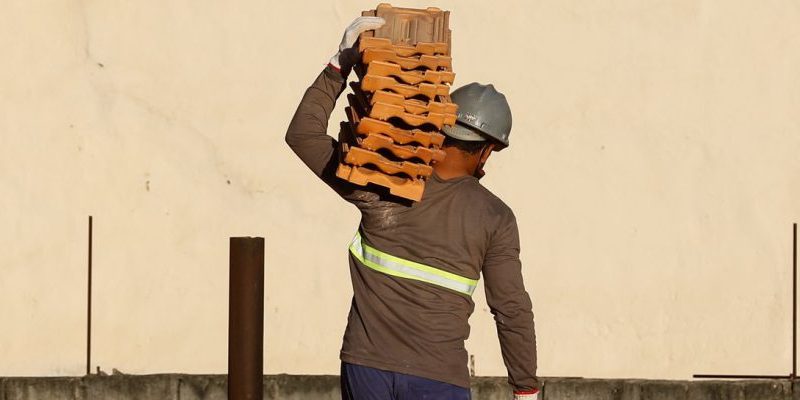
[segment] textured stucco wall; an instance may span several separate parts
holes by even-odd
[[[145,1],[4,0],[0,20],[0,301],[0,375],[76,375],[84,370],[86,215],[95,215],[95,277],[94,364],[133,373],[163,372],[218,373],[226,371],[227,237],[252,234],[267,237],[266,372],[332,374],[338,372],[338,350],[350,299],[345,248],[358,223],[358,213],[318,182],[284,146],[282,135],[301,94],[336,49],[346,24],[375,1]],[[514,114],[513,147],[491,158],[484,183],[514,208],[520,225],[525,278],[535,303],[542,375],[685,378],[695,372],[786,373],[790,357],[790,222],[800,218],[800,4],[795,0],[543,1],[404,1],[407,6],[435,5],[450,10],[457,86],[471,81],[492,82],[508,95]],[[478,375],[504,375],[492,321],[480,289],[469,347]],[[345,118],[339,107],[334,120]]]

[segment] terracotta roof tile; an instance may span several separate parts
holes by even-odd
[[[456,115],[458,107],[455,103],[450,102],[432,101],[427,102],[414,99],[405,99],[404,96],[392,92],[384,91],[375,91],[370,98],[370,103],[374,104],[378,102],[403,106],[406,112],[414,114],[420,114],[429,112]]]
[[[361,87],[363,91],[373,92],[379,90],[388,90],[402,95],[407,98],[421,95],[433,100],[437,96],[444,96],[449,95],[449,85],[424,83],[416,85],[410,85],[399,82],[392,77],[365,75],[361,82]]]
[[[394,77],[403,82],[409,84],[414,85],[425,82],[434,84],[453,83],[455,78],[455,73],[448,71],[435,71],[431,70],[421,71],[404,71],[398,64],[382,61],[374,61],[368,64],[366,75]]]
[[[337,170],[336,175],[341,178],[358,185],[363,186],[372,183],[388,188],[390,193],[396,196],[416,201],[421,200],[424,190],[424,181],[417,179],[412,179],[388,175],[363,167],[340,164]]]
[[[419,55],[427,55],[431,56],[440,55],[449,55],[448,43],[417,43],[414,45],[393,44],[391,39],[364,36],[363,33],[359,40],[359,52],[364,52],[368,49],[386,49],[391,50],[399,56],[408,57]]]
[[[413,114],[405,111],[404,107],[396,105],[377,102],[373,104],[369,112],[369,116],[377,119],[387,121],[391,118],[398,118],[411,126],[418,127],[428,124],[434,126],[438,129],[442,129],[445,124],[450,125],[454,125],[456,120],[456,115],[452,114],[444,114],[431,112],[424,114]]]
[[[358,139],[359,146],[368,150],[378,152],[382,150],[387,151],[396,157],[405,160],[412,160],[417,159],[426,164],[431,164],[432,161],[441,161],[445,159],[445,154],[443,150],[430,148],[419,146],[406,146],[395,144],[391,137],[374,133]]]
[[[450,56],[438,55],[400,56],[394,49],[380,48],[367,48],[362,55],[362,62],[366,64],[376,61],[383,61],[395,63],[405,70],[414,69],[424,67],[433,70],[443,70],[448,71],[452,70],[452,59]]]
[[[361,15],[369,15],[382,17],[387,23],[374,31],[368,32],[366,36],[373,36],[379,38],[389,38],[393,43],[412,45],[422,42],[440,42],[448,44],[448,55],[451,35],[449,27],[449,11],[444,11],[438,8],[432,7],[425,9],[418,9],[393,7],[389,4],[383,3],[377,6],[375,10],[364,11]]]
[[[437,149],[442,146],[445,136],[437,132],[426,132],[418,129],[406,130],[395,127],[389,123],[370,118],[362,118],[359,122],[356,128],[356,132],[361,135],[366,135],[374,133],[379,133],[391,137],[394,142],[401,145],[410,144],[416,144]]]

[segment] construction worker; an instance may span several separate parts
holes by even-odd
[[[329,119],[337,98],[345,88],[348,74],[359,56],[353,47],[360,33],[380,27],[385,22],[379,17],[359,17],[346,30],[338,52],[305,93],[287,130],[286,142],[308,167],[343,198],[357,207],[362,215],[360,226],[349,248],[350,271],[354,293],[340,356],[343,399],[360,400],[470,399],[468,363],[464,342],[469,336],[468,318],[475,308],[471,296],[482,273],[488,306],[494,316],[502,352],[515,399],[537,399],[535,335],[531,302],[523,284],[519,254],[518,228],[512,210],[478,182],[491,152],[507,147],[511,124],[511,113],[505,97],[493,87],[472,83],[453,92],[451,98],[458,106],[457,125],[444,129],[446,158],[433,166],[434,173],[427,181],[422,201],[414,203],[399,200],[380,188],[357,186],[335,176],[338,161],[336,140],[326,134]]]

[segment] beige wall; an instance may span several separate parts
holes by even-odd
[[[44,1],[10,0],[0,10],[0,320],[0,376],[81,374],[84,366],[86,215],[95,215],[95,364],[132,373],[167,371],[223,373],[226,369],[227,301],[227,237],[256,234],[267,238],[266,372],[338,373],[338,350],[351,294],[345,248],[358,223],[358,213],[318,182],[285,147],[282,134],[303,91],[337,47],[341,32],[350,20],[377,3],[366,1]],[[526,283],[534,298],[542,375],[685,378],[695,372],[787,374],[790,361],[790,221],[800,220],[800,4],[795,1],[572,1],[408,1],[405,6],[437,5],[450,11],[457,84],[491,81],[508,95],[515,116],[511,148],[491,158],[484,183],[514,209],[520,223]],[[480,289],[469,347],[480,375],[504,375],[492,322]]]

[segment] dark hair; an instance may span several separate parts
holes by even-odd
[[[466,141],[453,138],[449,136],[445,136],[443,147],[454,147],[466,153],[471,154],[476,154],[482,150],[488,143],[487,141]]]

